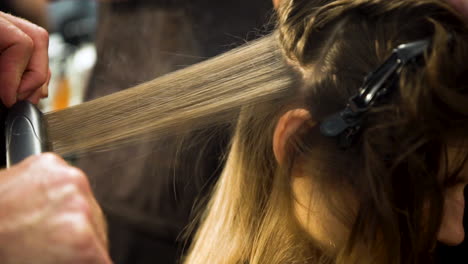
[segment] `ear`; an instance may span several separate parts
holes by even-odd
[[[276,159],[279,164],[284,164],[285,160],[288,150],[288,144],[289,140],[303,125],[307,124],[313,127],[315,124],[310,115],[309,111],[302,109],[295,109],[287,112],[280,118],[276,126],[273,137],[273,148],[274,154]]]

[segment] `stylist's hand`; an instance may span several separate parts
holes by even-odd
[[[6,170],[0,171],[0,264],[29,264],[33,263],[48,264],[112,264],[107,252],[106,227],[102,213],[92,194],[86,177],[83,172],[68,165],[64,160],[53,154],[43,154],[29,158],[18,165]]]
[[[34,103],[38,102],[40,98],[47,96],[47,88],[50,77],[48,54],[48,44],[49,38],[46,30],[27,21],[2,12],[0,12],[0,98],[4,105],[8,107],[12,106],[18,99],[22,100],[27,99]]]

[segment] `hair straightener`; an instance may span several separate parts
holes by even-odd
[[[27,101],[20,101],[8,109],[3,106],[0,107],[0,119],[4,124],[4,129],[0,131],[0,135],[4,139],[0,141],[0,146],[3,151],[0,158],[2,162],[3,167],[9,167],[20,162],[30,156],[42,153],[49,150],[47,138],[47,135],[42,112],[34,105]]]

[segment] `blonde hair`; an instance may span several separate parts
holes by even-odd
[[[47,113],[46,118],[49,129],[50,144],[54,151],[62,155],[78,154],[91,149],[100,151],[144,140],[153,140],[163,139],[169,135],[205,128],[215,127],[221,124],[230,124],[235,122],[241,107],[282,97],[294,81],[291,69],[283,62],[272,35],[263,39],[210,60],[182,70],[177,71],[130,89],[94,100],[62,111]]]
[[[339,0],[320,8],[310,1],[285,1],[280,10],[278,30],[272,35],[204,63],[173,73],[134,88],[69,109],[47,115],[52,147],[59,153],[65,155],[93,149],[101,150],[144,140],[164,140],[165,136],[230,124],[235,130],[225,165],[184,262],[188,264],[299,263],[410,263],[430,261],[442,208],[442,191],[437,180],[438,166],[445,139],[467,133],[466,87],[456,88],[460,80],[467,80],[465,61],[468,57],[468,30],[460,18],[447,5],[435,0]],[[426,67],[410,67],[402,71],[398,95],[391,98],[389,105],[372,110],[366,119],[362,137],[353,149],[342,152],[334,140],[321,137],[316,128],[295,136],[292,142],[294,147],[286,166],[278,166],[272,152],[272,138],[276,120],[289,109],[304,107],[319,121],[343,108],[350,96],[356,93],[364,76],[380,65],[396,45],[424,38],[433,38],[433,50],[426,55]],[[323,191],[351,187],[360,205],[355,214],[349,207],[338,213],[351,231],[347,243],[332,254],[324,251],[299,226],[293,212],[294,197],[290,184],[290,169],[297,155],[306,158],[306,171],[311,172]],[[423,203],[434,217],[427,220],[427,212],[421,210]],[[448,30],[452,35],[450,51],[447,47]]]

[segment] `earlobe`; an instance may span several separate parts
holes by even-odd
[[[308,110],[302,109],[295,109],[287,112],[280,118],[276,126],[273,137],[273,148],[274,154],[276,159],[279,164],[283,164],[285,162],[287,153],[287,144],[292,136],[306,123],[313,125],[315,123],[312,119],[310,114]]]

